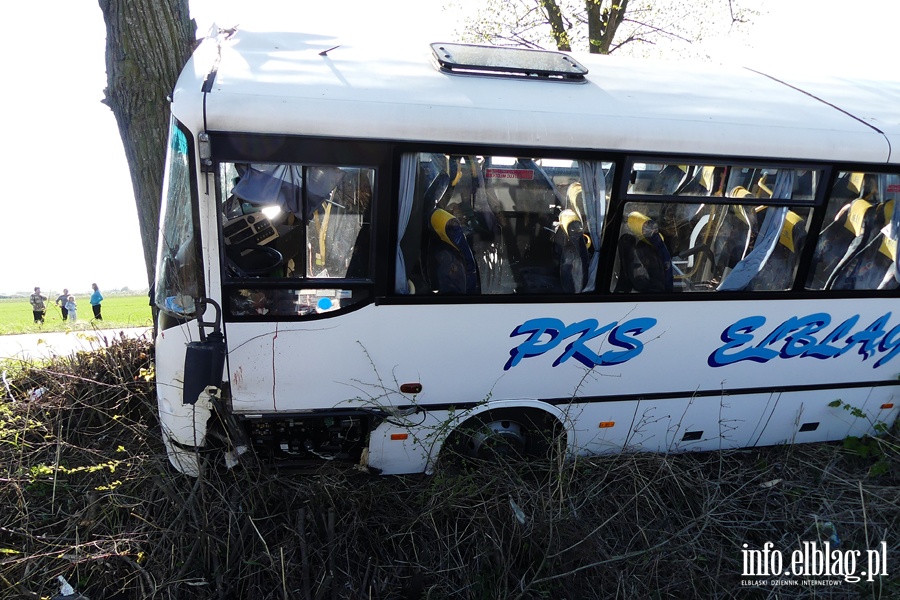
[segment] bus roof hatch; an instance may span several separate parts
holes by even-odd
[[[448,43],[433,43],[431,47],[439,70],[446,73],[472,75],[534,79],[567,82],[584,82],[588,69],[568,55],[562,52],[526,49]]]

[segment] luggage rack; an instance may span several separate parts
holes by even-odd
[[[584,82],[588,69],[563,52],[450,43],[433,43],[431,46],[434,58],[440,71],[451,74],[502,77],[565,82]]]

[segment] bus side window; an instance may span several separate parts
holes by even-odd
[[[736,166],[666,165],[634,164],[631,196],[646,196],[646,201],[625,203],[611,291],[620,293],[639,292],[782,291],[792,289],[801,252],[807,237],[807,228],[819,172],[801,169],[779,169]],[[791,207],[769,205],[768,200],[774,196],[778,201],[797,200]],[[730,199],[704,202],[702,197]],[[674,185],[678,173],[684,174],[680,182]],[[694,196],[682,200],[672,196]]]
[[[826,214],[834,215],[820,234],[806,288],[816,290],[861,290],[894,289],[898,287],[896,237],[898,219],[894,214],[894,205],[900,193],[900,175],[841,172],[831,192]]]
[[[612,163],[524,157],[510,157],[421,153],[403,156],[404,184],[401,189],[396,291],[400,294],[437,295],[567,294],[588,292],[594,290],[601,233],[609,198],[606,181],[612,172]]]
[[[224,254],[227,280],[260,279],[250,287],[231,286],[229,312],[237,316],[301,316],[324,313],[367,301],[372,295],[370,287],[361,285],[371,280],[371,206],[375,172],[368,168],[289,164],[221,164],[222,196],[228,196],[222,207]],[[284,287],[285,282],[294,282],[293,289]]]

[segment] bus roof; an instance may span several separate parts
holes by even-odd
[[[550,148],[633,151],[900,164],[900,151],[891,153],[892,146],[900,147],[900,82],[855,81],[849,78],[778,78],[747,69],[684,63],[663,63],[606,56],[573,54],[589,71],[583,83],[442,73],[433,63],[429,45],[402,50],[373,42],[337,45],[335,38],[311,34],[240,31],[205,40],[184,70],[174,91],[174,115],[195,130],[268,133],[423,142],[484,144]],[[208,93],[204,118],[202,95],[206,80]]]

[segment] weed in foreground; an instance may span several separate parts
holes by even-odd
[[[161,445],[152,388],[152,349],[145,341],[121,339],[104,350],[10,369],[8,395],[0,405],[0,522],[0,598],[41,598],[57,593],[59,574],[93,600],[133,599],[502,598],[891,598],[900,594],[896,579],[828,587],[741,587],[742,545],[758,548],[769,541],[786,550],[819,536],[826,521],[840,536],[843,548],[868,549],[885,540],[892,560],[900,549],[900,454],[895,431],[877,459],[890,464],[879,476],[869,472],[872,460],[833,444],[674,455],[633,454],[568,461],[559,457],[521,462],[467,460],[463,467],[441,470],[432,476],[376,477],[325,467],[311,475],[280,472],[269,465],[252,463],[228,472],[208,464],[201,478],[191,479],[170,470]]]

